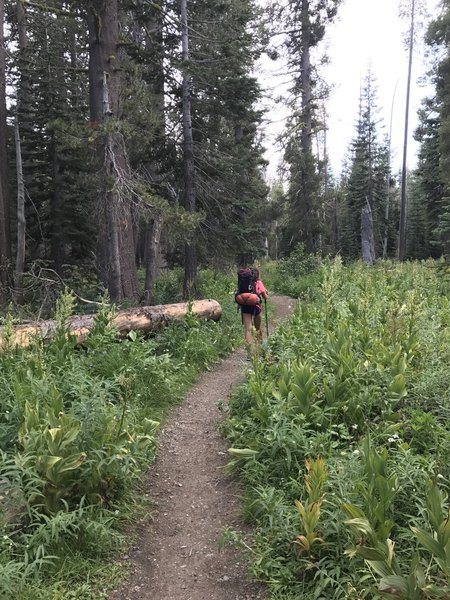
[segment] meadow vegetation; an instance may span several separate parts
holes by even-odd
[[[169,327],[148,340],[132,331],[126,340],[119,342],[110,324],[113,307],[106,304],[98,313],[95,326],[83,348],[77,348],[65,329],[64,320],[76,310],[73,296],[66,294],[59,299],[56,315],[59,325],[55,340],[47,346],[36,340],[29,349],[8,348],[0,356],[0,598],[41,599],[101,599],[120,574],[116,565],[106,559],[121,546],[123,524],[142,513],[146,501],[137,487],[140,476],[154,457],[158,428],[171,406],[180,401],[199,372],[235,347],[241,338],[241,325],[233,306],[233,278],[210,271],[202,271],[200,278],[203,296],[219,299],[224,310],[221,322],[200,322],[195,315],[188,313],[182,322]],[[157,303],[177,302],[183,275],[180,269],[160,279],[157,286]],[[6,315],[3,320],[7,332],[13,316]]]
[[[450,523],[448,506],[450,435],[448,428],[450,405],[450,287],[445,274],[433,262],[402,264],[387,262],[370,268],[361,264],[345,266],[337,259],[310,270],[298,279],[287,261],[291,276],[277,279],[282,292],[296,289],[302,293],[293,316],[272,335],[265,360],[255,360],[246,384],[237,390],[231,401],[225,429],[231,446],[229,470],[238,469],[243,480],[245,517],[256,529],[251,545],[230,530],[224,536],[248,548],[254,576],[269,583],[273,600],[346,600],[392,598],[411,600],[450,598]],[[263,270],[271,278],[271,266]]]
[[[450,283],[435,262],[343,266],[339,259],[331,261],[305,255],[300,246],[290,258],[262,266],[261,273],[267,288],[299,298],[293,316],[271,336],[266,352],[254,358],[247,381],[231,398],[223,427],[231,445],[229,471],[239,470],[244,490],[244,514],[255,530],[250,543],[231,530],[223,536],[248,550],[253,575],[269,584],[272,600],[404,599],[415,600],[450,598],[450,523],[448,510],[450,434],[448,427],[450,415]],[[7,348],[0,356],[0,598],[99,600],[124,575],[112,559],[124,542],[123,527],[133,519],[149,513],[150,501],[138,491],[140,477],[154,457],[159,425],[171,407],[181,400],[198,373],[241,343],[242,327],[233,303],[234,277],[204,270],[201,274],[202,297],[214,297],[224,306],[221,322],[200,322],[193,314],[147,340],[133,332],[120,343],[109,325],[114,308],[106,303],[98,313],[95,327],[83,349],[76,347],[64,328],[65,317],[78,310],[70,293],[61,296],[56,313],[59,326],[55,340],[46,346],[37,341],[28,349]],[[173,271],[157,283],[155,303],[177,302],[182,288],[182,271]],[[3,316],[3,323],[7,330],[13,316]]]

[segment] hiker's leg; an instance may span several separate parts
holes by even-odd
[[[254,317],[254,324],[256,332],[256,336],[258,340],[258,341],[262,341],[263,336],[261,328],[262,319],[261,317],[261,313]]]
[[[252,340],[252,334],[251,330],[252,324],[252,315],[248,313],[242,313],[243,321],[245,330],[244,334],[245,340],[248,344],[251,344]]]

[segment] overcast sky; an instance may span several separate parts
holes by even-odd
[[[365,77],[370,66],[378,87],[378,104],[381,118],[385,125],[385,132],[389,133],[392,113],[392,148],[394,169],[400,166],[402,158],[408,53],[404,43],[404,38],[410,24],[398,17],[398,0],[344,0],[339,10],[339,17],[329,28],[326,44],[330,64],[323,73],[326,81],[334,87],[327,103],[329,128],[327,142],[330,159],[335,174],[339,174],[343,160],[355,131],[355,124],[358,114],[358,107],[361,79]],[[274,177],[279,160],[279,152],[274,145],[274,137],[283,130],[285,112],[280,105],[273,104],[273,96],[283,95],[284,85],[288,79],[283,65],[264,60],[261,66],[260,78],[263,86],[272,98],[265,101],[265,106],[270,108],[265,129],[268,136],[266,144],[268,148],[267,157],[270,161],[268,176]],[[419,44],[414,54],[411,99],[408,163],[411,168],[415,165],[417,146],[412,139],[413,129],[417,123],[416,112],[423,97],[430,91],[420,85],[419,80],[426,71],[423,45]],[[438,0],[426,0],[429,16],[436,16]]]

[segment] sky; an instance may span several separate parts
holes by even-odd
[[[331,165],[335,174],[339,174],[343,161],[355,132],[361,82],[370,68],[375,78],[377,89],[379,117],[384,125],[384,132],[391,135],[392,162],[394,170],[400,168],[403,152],[404,122],[408,58],[408,51],[404,43],[405,35],[409,28],[409,22],[400,19],[398,12],[399,0],[343,0],[336,21],[330,25],[323,49],[327,53],[330,63],[322,72],[327,82],[332,85],[331,95],[327,103],[328,121],[327,145]],[[275,137],[283,131],[286,113],[280,104],[275,104],[274,99],[278,96],[286,95],[288,77],[285,66],[279,61],[273,62],[266,58],[261,61],[259,72],[260,81],[268,96],[263,104],[270,110],[266,115],[265,128],[269,178],[275,177],[281,151],[275,146]],[[416,112],[423,98],[433,90],[419,83],[427,69],[423,44],[418,43],[414,51],[410,106],[410,121],[408,141],[408,167],[412,169],[416,165],[417,145],[412,136],[417,122]],[[421,19],[423,26],[418,38],[419,42],[427,23],[438,14],[438,0],[425,0],[429,17]]]

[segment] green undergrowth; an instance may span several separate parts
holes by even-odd
[[[6,348],[0,355],[0,599],[102,599],[121,576],[121,569],[110,560],[125,541],[121,532],[130,521],[149,513],[149,499],[139,492],[140,476],[154,457],[159,426],[172,406],[180,401],[198,374],[239,344],[242,336],[241,325],[234,308],[232,278],[206,270],[200,276],[202,296],[218,299],[224,314],[219,322],[202,322],[191,312],[180,322],[147,339],[133,332],[120,342],[110,324],[115,309],[105,304],[97,315],[95,325],[83,347],[79,349],[64,328],[65,319],[74,311],[74,298],[68,293],[59,300],[57,312],[58,329],[55,338],[48,346],[36,341],[27,349]],[[180,273],[169,275],[157,284],[160,302],[178,301],[173,295],[174,281],[181,285]]]
[[[254,362],[247,383],[232,397],[225,429],[231,448],[228,469],[240,471],[244,488],[244,516],[256,528],[251,546],[230,530],[224,537],[247,548],[254,577],[269,583],[272,600],[317,600],[401,598],[407,600],[450,598],[450,523],[448,510],[450,434],[448,427],[450,406],[450,307],[448,283],[440,275],[434,263],[398,265],[384,262],[370,268],[361,264],[345,267],[338,261],[321,266],[316,285],[289,320],[270,338],[267,354]]]
[[[266,286],[269,290],[295,298],[303,298],[310,297],[319,286],[323,272],[322,265],[327,263],[329,259],[323,259],[315,254],[306,254],[303,244],[299,244],[293,251],[289,257],[278,260],[280,261],[266,262],[261,267],[261,276]]]

